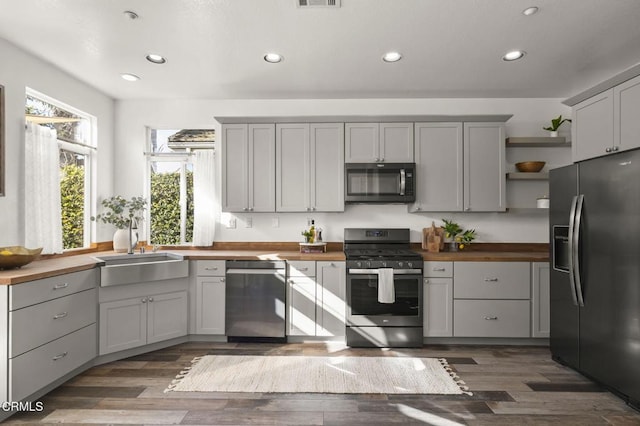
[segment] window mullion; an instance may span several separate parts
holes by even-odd
[[[182,162],[180,172],[180,244],[186,244],[186,232],[187,200],[187,189],[186,166],[187,162]]]

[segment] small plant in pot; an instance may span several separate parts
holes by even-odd
[[[470,230],[466,230],[457,236],[455,240],[459,249],[462,250],[467,246],[471,244],[471,243],[476,237],[476,233],[475,229],[468,229]]]
[[[551,125],[547,127],[543,127],[543,129],[549,131],[551,137],[557,137],[558,135],[558,130],[561,125],[565,122],[572,122],[572,120],[567,118],[562,119],[562,115],[559,115],[558,117],[551,120]]]
[[[128,229],[130,225],[134,228],[142,221],[147,202],[143,197],[132,197],[129,201],[121,196],[113,196],[100,201],[103,208],[103,212],[90,219],[113,225],[117,228],[113,241],[114,250],[118,252],[128,251]],[[135,235],[135,242],[137,242],[137,232]]]
[[[463,230],[457,223],[447,219],[442,219],[444,224],[442,228],[444,229],[445,234],[445,238],[449,243],[449,251],[457,251],[458,246],[456,242],[456,238]]]

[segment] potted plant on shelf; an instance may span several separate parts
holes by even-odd
[[[113,249],[117,252],[124,252],[128,251],[129,237],[129,227],[137,229],[138,224],[142,221],[147,202],[143,197],[132,197],[129,201],[121,196],[112,196],[101,201],[103,212],[90,219],[113,225],[118,229],[114,232],[113,243]],[[132,237],[136,239],[130,243],[132,244],[137,243],[138,236],[136,231]]]
[[[551,120],[551,126],[547,127],[543,127],[543,129],[549,131],[551,137],[557,137],[558,135],[558,130],[561,125],[565,122],[572,122],[572,120],[567,118],[562,119],[562,115],[560,115],[556,118]]]

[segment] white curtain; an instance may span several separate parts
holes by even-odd
[[[214,150],[197,150],[195,153],[193,181],[194,203],[194,219],[193,242],[193,246],[209,246],[213,244],[215,233],[215,214],[219,210],[215,196],[215,163]]]
[[[28,123],[25,134],[25,247],[30,248],[43,247],[43,253],[61,253],[63,249],[61,210],[60,181],[59,152],[56,131],[33,123]]]

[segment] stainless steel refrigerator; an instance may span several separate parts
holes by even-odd
[[[640,407],[640,149],[586,161],[550,171],[550,232],[552,268],[551,273],[551,351],[554,359],[607,386],[636,407]]]

